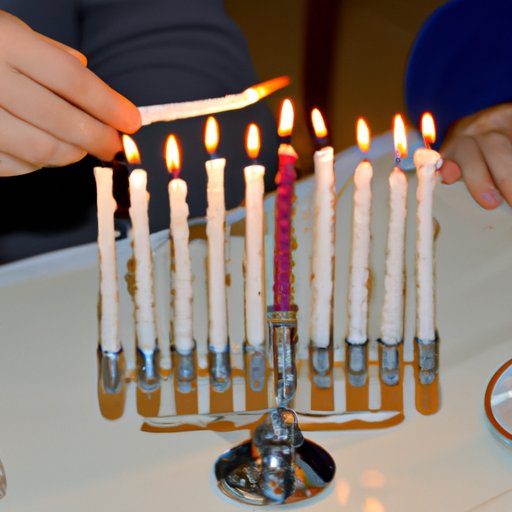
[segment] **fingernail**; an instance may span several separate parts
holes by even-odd
[[[496,205],[496,206],[500,204],[503,200],[502,196],[500,194],[496,189],[489,189],[489,190],[483,193],[482,192],[482,197],[485,202],[489,204]]]

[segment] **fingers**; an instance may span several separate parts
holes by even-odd
[[[62,141],[80,148],[104,160],[110,160],[121,148],[120,138],[117,131],[67,102],[47,89],[34,82],[27,77],[8,69],[6,73],[0,73],[0,103],[11,115],[28,123]]]
[[[84,67],[87,66],[88,60],[86,56],[81,52],[73,48],[41,34],[37,34],[37,36],[47,43],[52,45],[66,52],[72,56],[80,62]]]
[[[497,131],[494,131],[478,135],[475,138],[479,145],[481,152],[484,156],[491,176],[494,183],[501,194],[510,205],[512,205],[512,142],[506,135]]]
[[[439,171],[442,178],[442,182],[449,185],[454,183],[461,179],[462,175],[462,172],[459,166],[456,162],[446,159],[443,153],[443,164]]]
[[[15,58],[11,64],[18,71],[41,85],[98,120],[122,132],[132,133],[140,128],[141,119],[138,109],[128,100],[109,87],[92,72],[67,52],[52,44],[48,44],[37,37],[29,37],[23,52],[15,53]]]
[[[0,176],[13,176],[26,174],[31,172],[39,168],[31,164],[22,160],[16,158],[8,154],[0,152]]]
[[[35,170],[45,166],[63,166],[77,161],[81,159],[86,155],[86,151],[76,146],[66,143],[35,127],[13,116],[6,111],[0,108],[0,127],[8,126],[9,130],[2,130],[2,137],[0,137],[0,152],[6,153],[14,157],[22,158],[22,160],[31,165]]]
[[[451,160],[457,164],[461,170],[464,181],[470,193],[476,202],[485,209],[494,209],[501,203],[502,199],[489,170],[487,162],[477,140],[474,137],[463,135],[454,138],[443,152],[447,159]]]

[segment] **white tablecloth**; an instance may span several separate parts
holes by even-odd
[[[12,512],[132,512],[144,510],[209,511],[253,510],[228,501],[216,489],[211,467],[219,454],[247,437],[243,432],[224,434],[201,432],[178,434],[151,434],[139,432],[140,422],[132,399],[122,419],[110,423],[99,415],[96,392],[97,306],[98,278],[95,245],[90,245],[36,258],[0,268],[0,332],[2,336],[0,362],[0,454],[8,479],[7,495],[0,503],[0,509]],[[311,502],[291,509],[334,511],[506,511],[512,508],[512,451],[498,442],[487,428],[482,403],[486,383],[500,363],[512,356],[512,217],[508,208],[486,213],[473,203],[462,185],[436,189],[435,215],[442,227],[437,245],[438,325],[441,338],[442,409],[438,414],[426,417],[415,412],[410,394],[405,396],[406,420],[398,426],[387,430],[348,432],[312,433],[308,437],[324,446],[336,458],[337,477],[330,489]],[[393,163],[389,136],[377,141],[375,168],[374,244],[381,243],[386,232],[378,226],[386,221],[385,179]],[[338,189],[357,162],[357,151],[351,150],[339,156],[337,167]],[[374,273],[379,283],[383,262],[382,251],[373,256]],[[298,195],[311,188],[309,180],[299,186]],[[372,333],[378,326],[378,315],[373,312]],[[339,343],[344,334],[340,326],[335,334]],[[378,297],[381,284],[375,284],[374,294]],[[408,338],[414,326],[408,321]],[[408,239],[409,252],[415,240]]]

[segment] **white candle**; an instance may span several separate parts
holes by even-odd
[[[207,234],[208,256],[207,255],[209,318],[209,345],[215,352],[223,352],[227,346],[227,322],[226,299],[225,270],[225,209],[224,186],[224,170],[226,161],[222,157],[205,162],[208,177],[207,192]]]
[[[384,287],[384,299],[382,311],[380,340],[389,345],[398,344],[403,338],[403,304],[404,282],[404,257],[405,231],[407,207],[407,178],[398,166],[400,159],[407,157],[407,141],[405,125],[401,115],[397,114],[394,118],[394,138],[395,154],[397,158],[397,164],[393,169],[389,177],[389,216]]]
[[[238,109],[251,105],[279,89],[289,84],[289,78],[283,76],[253,86],[240,93],[228,95],[224,97],[184,102],[139,107],[142,121],[142,125],[146,125],[157,122],[166,121],[170,121]]]
[[[245,230],[245,306],[246,328],[246,340],[252,346],[261,348],[265,340],[265,318],[264,281],[263,273],[264,265],[263,222],[264,216],[263,205],[265,168],[261,165],[254,164],[244,168],[245,186],[246,225]],[[247,149],[250,157],[257,158],[259,147],[259,132],[257,126],[252,124],[249,128],[247,139]]]
[[[193,346],[192,317],[192,295],[193,297],[191,262],[189,248],[189,230],[188,223],[189,209],[186,201],[187,193],[187,183],[178,177],[170,181],[168,186],[171,212],[170,229],[173,243],[175,276],[174,283],[175,292],[174,297],[174,316],[173,320],[174,334],[174,344],[177,351],[181,353],[186,353],[192,350]]]
[[[352,246],[349,285],[349,327],[347,339],[350,343],[361,344],[367,342],[368,285],[369,273],[369,256],[371,235],[370,231],[371,209],[371,182],[373,175],[373,170],[369,160],[363,160],[356,168],[354,176],[353,211],[352,234]],[[358,143],[365,152],[369,146],[369,130],[364,120],[360,119],[357,125]]]
[[[405,229],[407,206],[407,177],[401,169],[395,166],[389,177],[389,217],[384,285],[384,299],[382,311],[380,339],[387,344],[397,344],[402,340],[403,334],[404,254]]]
[[[129,177],[130,199],[131,206],[129,210],[132,226],[132,239],[135,263],[135,297],[137,341],[139,349],[150,352],[156,348],[156,335],[154,313],[154,304],[152,259],[149,228],[148,211],[147,172],[142,169],[136,169],[131,172]]]
[[[207,180],[207,244],[208,250],[207,261],[208,283],[208,336],[210,349],[216,352],[224,352],[227,347],[228,336],[227,329],[227,320],[225,270],[225,207],[224,184],[224,172],[226,160],[222,158],[215,158],[206,162]],[[206,145],[211,155],[215,153],[218,142],[218,126],[214,118],[208,118],[206,132]],[[207,139],[212,136],[212,140]]]
[[[417,298],[417,325],[416,334],[419,339],[425,341],[431,341],[435,339],[434,286],[433,282],[434,274],[433,246],[434,242],[434,233],[432,212],[433,200],[433,193],[436,181],[436,171],[441,165],[441,155],[432,149],[420,148],[414,153],[414,163],[417,169],[418,186],[417,191],[417,223],[416,256]]]
[[[332,299],[333,289],[334,228],[335,220],[335,184],[333,147],[325,147],[315,152],[314,157],[315,180],[314,201],[313,253],[312,260],[312,301],[311,324],[311,336],[314,346],[324,348],[329,345],[331,332]]]
[[[121,351],[121,345],[119,335],[119,313],[116,254],[114,219],[114,213],[117,206],[112,193],[113,181],[113,168],[99,167],[94,167],[94,174],[96,182],[97,194],[98,240],[100,271],[100,342],[102,351],[114,353]]]

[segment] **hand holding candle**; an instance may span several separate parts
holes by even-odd
[[[294,165],[297,159],[297,155],[294,149],[288,142],[292,132],[294,117],[292,102],[288,99],[283,102],[281,109],[278,132],[283,141],[279,147],[278,152],[279,161],[276,179],[277,187],[275,229],[274,265],[274,306],[277,311],[289,311],[292,303],[292,216],[294,193],[294,184],[296,175]]]
[[[205,163],[208,178],[207,189],[207,232],[208,254],[207,260],[208,280],[209,327],[208,331],[210,348],[215,352],[224,352],[227,348],[227,340],[228,336],[227,329],[226,294],[225,275],[225,208],[224,185],[224,170],[226,162],[225,158],[213,158],[219,142],[219,130],[217,122],[213,117],[209,117],[206,122],[205,135],[205,145],[212,159]]]
[[[436,172],[442,164],[441,155],[429,147],[435,140],[435,126],[432,116],[427,113],[422,116],[422,132],[426,147],[417,149],[414,155],[414,162],[417,169],[418,184],[417,195],[418,204],[417,209],[416,269],[417,283],[417,323],[416,336],[422,341],[435,341],[434,278],[434,269],[433,252],[434,236],[432,211],[433,205],[433,195],[436,179]]]
[[[263,209],[263,196],[265,192],[265,185],[263,179],[265,175],[265,167],[254,163],[244,168],[245,184],[245,312],[246,335],[247,341],[251,346],[262,347],[265,340],[265,303],[263,291]],[[260,133],[257,125],[251,123],[247,131],[246,147],[248,156],[256,162],[260,148]]]
[[[187,195],[187,183],[179,177],[181,166],[180,152],[177,140],[174,135],[169,135],[166,144],[166,165],[173,178],[169,182],[168,188],[170,205],[170,231],[174,250],[173,254],[175,273],[173,303],[174,307],[173,328],[173,340],[176,350],[182,354],[188,353],[193,349],[192,318],[192,278],[191,261],[189,249],[189,230],[188,223],[189,209],[186,201]]]
[[[373,170],[369,161],[365,159],[360,162],[355,171],[354,178],[353,211],[352,242],[351,263],[349,285],[349,329],[347,339],[351,344],[364,344],[367,340],[368,289],[369,267],[371,204],[371,182],[373,175]],[[361,151],[368,152],[370,143],[370,134],[367,124],[362,118],[357,121],[357,141]]]
[[[313,253],[312,262],[312,300],[311,323],[311,339],[315,347],[326,348],[330,343],[333,286],[334,232],[335,218],[335,184],[333,148],[327,145],[327,130],[320,112],[315,108],[312,112],[312,121],[317,141],[324,146],[314,153],[315,182],[314,199]]]
[[[380,338],[383,343],[390,345],[398,344],[402,340],[403,334],[404,252],[406,214],[407,210],[407,178],[398,165],[401,159],[407,157],[407,141],[404,123],[401,115],[396,115],[394,121],[394,139],[396,159],[396,164],[389,177],[389,217],[384,285],[385,290],[381,321],[381,329]]]
[[[156,348],[156,332],[154,314],[153,267],[150,238],[148,212],[147,174],[144,169],[133,169],[129,176],[130,198],[130,217],[132,224],[132,237],[135,265],[135,298],[137,339],[138,347],[141,351],[150,352]],[[129,164],[140,164],[140,158],[135,142],[129,137],[123,134],[123,143]]]

